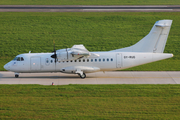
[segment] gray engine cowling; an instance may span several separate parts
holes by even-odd
[[[62,49],[57,51],[57,55],[58,61],[66,61],[78,59],[78,58],[82,56],[78,55],[72,55],[70,49],[69,48],[67,49]]]

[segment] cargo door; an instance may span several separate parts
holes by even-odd
[[[121,53],[117,53],[116,56],[116,68],[121,68],[121,62],[122,64],[121,59],[121,55],[122,57]]]
[[[31,71],[40,71],[41,68],[40,57],[31,57],[30,68],[31,66]]]

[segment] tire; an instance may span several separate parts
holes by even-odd
[[[15,75],[15,78],[18,78],[19,76],[20,75]]]
[[[84,72],[83,75],[79,75],[81,74],[78,75],[83,79],[86,78],[86,74]]]

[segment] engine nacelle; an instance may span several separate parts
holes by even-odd
[[[57,55],[58,60],[63,61],[71,60],[72,59],[72,55],[70,53],[66,52],[59,52]]]
[[[62,49],[57,51],[57,55],[58,61],[64,61],[75,60],[81,57],[81,55],[72,55],[70,50],[69,52],[69,47],[68,49]]]
[[[79,71],[83,71],[85,73],[89,73],[96,72],[100,70],[101,69],[97,67],[83,66],[70,66],[68,67],[63,68],[62,67],[61,72],[65,73],[69,73],[76,74],[78,70]]]

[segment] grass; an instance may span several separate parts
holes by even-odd
[[[1,0],[0,3],[2,5],[180,5],[180,1],[178,0],[170,0],[172,1],[168,0],[111,0],[113,1],[105,0],[50,0],[52,1],[46,0]]]
[[[30,85],[0,85],[0,119],[129,119],[147,120],[158,119],[164,119],[169,120],[176,119],[180,119],[180,113],[179,115],[180,105],[179,101],[180,97],[180,92],[179,85],[79,85],[57,86],[52,86]]]
[[[165,53],[173,53],[174,57],[170,59],[129,69],[127,70],[174,70],[180,70],[180,51],[179,47],[180,41],[180,36],[179,31],[180,25],[179,21],[180,17],[180,12],[152,12],[148,13],[132,12],[128,13],[128,12],[122,13],[124,12],[92,13],[88,12],[84,13],[83,12],[75,13],[53,13],[35,12],[31,13],[31,12],[26,13],[20,12],[19,13],[13,12],[0,12],[0,17],[0,70],[4,70],[3,65],[14,58],[17,55],[23,53],[27,53],[30,51],[37,53],[38,52],[49,52],[53,51],[53,39],[56,44],[56,49],[60,49],[68,47],[71,47],[75,44],[82,44],[90,51],[107,51],[125,47],[129,46],[134,44],[144,37],[149,32],[153,25],[157,20],[164,19],[172,19],[173,23],[171,29],[165,49]]]

